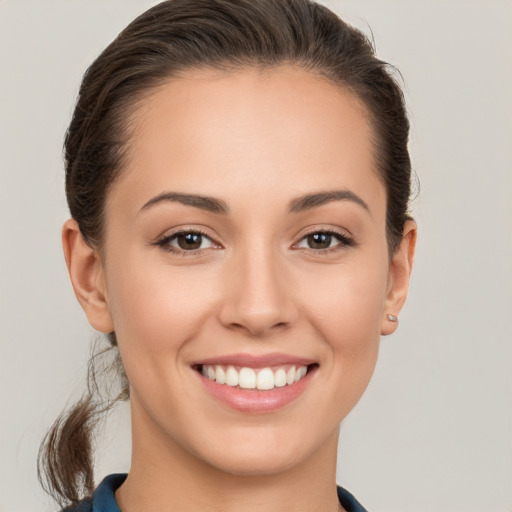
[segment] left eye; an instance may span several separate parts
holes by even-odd
[[[194,232],[179,232],[181,233],[176,233],[165,238],[161,243],[163,245],[169,246],[174,249],[182,251],[192,251],[214,247],[215,245],[211,239],[202,233]]]
[[[297,246],[297,247],[310,249],[323,250],[335,247],[336,246],[351,245],[351,240],[347,237],[338,233],[321,231],[309,234],[302,239]]]

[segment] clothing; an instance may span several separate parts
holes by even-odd
[[[62,512],[120,512],[114,494],[117,488],[123,483],[126,478],[127,474],[113,474],[106,477],[97,488],[92,498],[88,498],[78,503],[63,510]],[[347,512],[368,512],[359,503],[354,496],[344,489],[338,486],[338,496],[340,503]]]

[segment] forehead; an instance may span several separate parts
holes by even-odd
[[[148,198],[167,189],[223,197],[240,197],[240,190],[247,189],[253,199],[259,197],[269,199],[269,192],[285,197],[308,192],[336,188],[356,188],[369,204],[381,201],[384,195],[374,162],[373,135],[364,107],[357,97],[344,88],[314,73],[291,67],[269,68],[252,68],[228,72],[216,70],[192,70],[165,83],[140,102],[132,118],[128,155],[121,182],[130,183],[138,195],[145,194]]]

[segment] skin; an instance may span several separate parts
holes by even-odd
[[[390,257],[385,232],[386,194],[375,168],[371,131],[362,104],[349,92],[314,74],[288,66],[269,70],[248,69],[231,73],[198,69],[169,82],[141,102],[133,119],[129,158],[121,176],[109,193],[106,204],[105,240],[100,250],[86,246],[73,219],[65,224],[63,232],[65,255],[75,292],[93,327],[104,332],[115,331],[131,388],[133,450],[131,474],[115,495],[123,512],[146,511],[334,511],[338,509],[335,487],[336,456],[339,424],[361,397],[373,373],[381,335],[391,334],[398,325],[387,320],[387,313],[398,315],[406,298],[417,230],[412,220],[406,223],[402,244]],[[281,352],[315,360],[318,366],[303,395],[279,411],[263,414],[244,413],[224,406],[205,391],[190,364],[197,360],[234,353],[263,354]],[[171,201],[161,201],[142,207],[163,192],[198,194],[222,200],[230,210],[226,215]],[[199,252],[179,253],[157,243],[177,229],[201,230],[207,235]],[[368,207],[349,199],[334,200],[303,211],[289,212],[289,202],[303,195],[335,190],[351,191]],[[333,230],[354,241],[350,246],[333,237],[328,252],[311,247],[307,234]],[[171,247],[180,251],[175,238]]]

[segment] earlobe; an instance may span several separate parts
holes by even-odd
[[[62,241],[66,264],[75,294],[91,325],[96,329],[102,332],[110,332],[114,330],[108,302],[104,270],[99,253],[85,242],[82,236],[77,223],[74,219],[69,219],[64,225],[62,231]]]
[[[405,224],[402,239],[391,260],[389,271],[389,281],[388,288],[384,304],[382,324],[381,325],[381,335],[389,335],[396,331],[398,324],[398,316],[406,300],[414,258],[417,234],[417,227],[415,221],[409,220]]]

